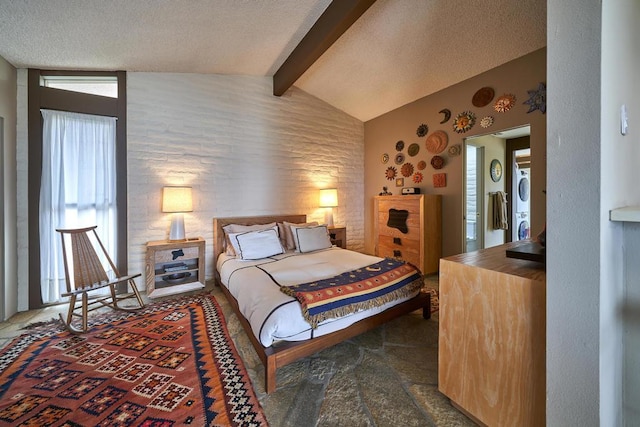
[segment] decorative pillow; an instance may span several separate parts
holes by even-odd
[[[332,246],[329,233],[326,225],[322,225],[320,226],[302,227],[292,226],[291,229],[296,243],[297,251],[302,253],[329,248]]]
[[[239,233],[230,233],[229,236],[230,241],[237,255],[244,260],[253,260],[265,258],[275,255],[285,253],[280,241],[277,227],[275,226],[269,229],[256,231],[251,231]]]
[[[229,234],[234,233],[240,233],[252,231],[258,231],[273,228],[277,224],[274,222],[271,223],[250,225],[230,224],[222,227],[225,233],[225,245],[226,243],[225,253],[230,256],[237,256],[234,245],[232,245],[229,238]]]
[[[316,221],[307,223],[299,223],[299,224],[287,222],[283,222],[283,226],[286,249],[290,250],[291,249],[297,249],[296,243],[292,231],[292,226],[301,227],[307,227],[316,226],[320,225]]]

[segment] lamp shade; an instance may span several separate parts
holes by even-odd
[[[320,200],[319,207],[338,207],[338,200],[337,189],[320,189]]]
[[[173,213],[180,212],[190,212],[193,210],[192,201],[192,191],[191,187],[176,187],[172,186],[163,188],[162,209],[163,212]]]

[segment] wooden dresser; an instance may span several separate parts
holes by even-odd
[[[375,255],[382,257],[390,257],[404,260],[416,266],[425,274],[437,273],[439,266],[439,262],[442,252],[442,240],[441,195],[423,195],[379,196],[374,197],[374,225]]]
[[[521,241],[441,259],[439,283],[439,326],[438,387],[451,401],[481,425],[492,426],[545,426],[546,344],[546,275],[543,263],[506,257],[506,250],[528,243]]]

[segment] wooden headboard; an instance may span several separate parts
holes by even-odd
[[[306,214],[295,214],[291,215],[272,215],[268,216],[238,217],[216,218],[213,219],[213,237],[214,235],[213,250],[214,253],[213,262],[216,281],[219,279],[217,269],[217,257],[221,254],[225,247],[224,242],[225,237],[223,227],[229,224],[249,225],[264,224],[275,222],[281,222],[302,223],[306,222]]]

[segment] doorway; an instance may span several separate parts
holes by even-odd
[[[464,139],[463,204],[463,245],[465,252],[469,252],[503,244],[515,240],[530,238],[531,210],[529,198],[529,188],[531,176],[529,135],[531,126],[526,125],[521,127],[468,138]],[[494,211],[494,198],[501,192],[507,203],[507,212],[499,210]],[[496,174],[496,169],[505,174]],[[525,199],[518,202],[516,198]]]

